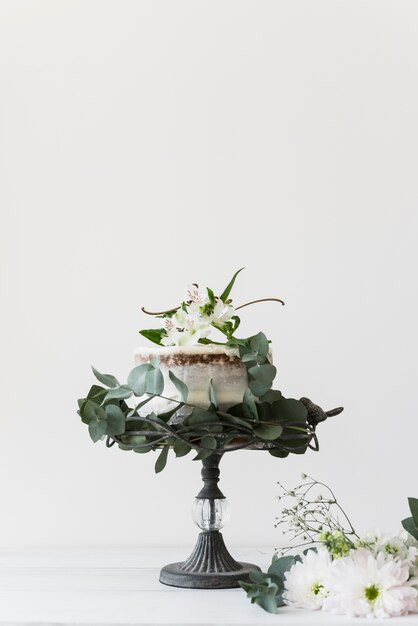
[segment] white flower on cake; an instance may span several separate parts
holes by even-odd
[[[326,583],[330,591],[323,604],[323,609],[335,613],[363,617],[373,617],[382,618],[403,615],[417,610],[417,590],[411,586],[411,581],[407,582],[409,577],[409,568],[407,562],[403,561],[398,557],[380,552],[376,556],[369,548],[361,548],[351,551],[349,556],[335,559],[330,567]]]
[[[321,609],[328,594],[328,589],[326,581],[331,565],[331,558],[329,552],[324,548],[319,548],[318,551],[313,550],[309,550],[306,555],[302,555],[302,561],[295,563],[285,575],[283,599],[287,604],[295,607],[313,610]]]
[[[162,337],[161,342],[164,346],[186,346],[198,344],[199,339],[207,337],[210,332],[210,325],[204,320],[197,315],[192,315],[180,308],[171,318],[165,318],[164,323],[166,332],[166,336]]]
[[[222,302],[222,300],[218,300],[215,305],[213,312],[213,315],[209,316],[213,324],[218,325],[222,325],[231,320],[235,312],[233,307],[231,304]]]
[[[234,314],[234,309],[230,302],[224,302],[219,298],[211,300],[208,293],[201,290],[196,284],[188,285],[186,297],[187,299],[177,311],[169,317],[165,317],[163,321],[165,333],[161,338],[161,345],[168,346],[184,346],[197,345],[201,339],[207,338],[210,334],[213,327],[222,330],[225,324],[230,321]]]

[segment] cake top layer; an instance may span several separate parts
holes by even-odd
[[[175,365],[181,365],[197,363],[221,362],[228,363],[236,363],[241,365],[238,348],[229,346],[209,344],[209,345],[176,346],[158,347],[157,346],[147,347],[140,346],[134,350],[135,360],[138,363],[147,361],[153,357],[157,357],[161,363],[169,363]]]
[[[238,348],[234,346],[219,345],[213,344],[208,345],[173,346],[140,346],[135,349],[135,354],[141,355],[164,356],[169,356],[177,354],[189,355],[214,354],[226,354],[230,356],[238,356]]]

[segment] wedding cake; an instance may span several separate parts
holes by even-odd
[[[188,402],[193,405],[206,408],[210,405],[209,390],[211,380],[214,389],[220,410],[225,410],[231,406],[242,402],[244,392],[248,385],[246,368],[240,359],[238,348],[212,344],[205,345],[155,347],[138,347],[135,351],[135,364],[139,365],[150,362],[154,357],[158,359],[160,368],[164,378],[164,395],[174,400],[181,400],[180,394],[169,377],[169,371],[173,372],[177,377],[187,385],[189,391]],[[151,410],[160,413],[174,408],[175,404],[166,399],[160,398],[155,398],[146,405],[147,411]]]

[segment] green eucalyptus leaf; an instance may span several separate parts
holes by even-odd
[[[279,424],[267,423],[260,422],[254,429],[256,436],[264,440],[271,441],[275,440],[280,437],[283,431],[283,427]]]
[[[91,400],[97,403],[97,404],[101,404],[103,401],[108,391],[108,389],[98,385],[93,385],[90,389],[87,396],[87,399]]]
[[[188,424],[191,426],[197,426],[203,423],[211,422],[219,420],[216,413],[202,409],[198,407],[194,407],[191,413],[188,417]]]
[[[253,367],[262,363],[263,363],[264,359],[258,355],[252,352],[247,352],[242,356],[241,361],[245,364],[247,368]]]
[[[206,448],[212,450],[216,450],[217,446],[217,441],[215,437],[209,435],[203,437],[200,444],[202,448]]]
[[[269,349],[269,343],[267,338],[264,333],[260,332],[256,335],[250,339],[250,345],[252,352],[258,354],[262,359],[266,359]]]
[[[283,581],[285,573],[289,571],[294,564],[298,561],[300,561],[300,558],[292,555],[293,556],[286,556],[273,558],[270,566],[267,573],[278,577]]]
[[[248,369],[248,374],[257,381],[266,385],[271,385],[276,375],[277,371],[275,367],[269,363],[265,363],[260,365],[255,366]]]
[[[166,333],[165,329],[161,328],[162,329],[153,329],[143,330],[139,331],[139,335],[140,334],[147,339],[154,343],[158,345],[162,345],[161,342],[162,336],[163,338],[166,334]]]
[[[256,403],[253,395],[250,389],[247,388],[244,393],[243,402],[242,404],[245,417],[250,420],[254,421],[258,421],[258,415]]]
[[[167,459],[169,448],[168,446],[164,446],[161,451],[159,455],[155,464],[155,473],[159,473],[160,472],[165,468],[167,461]]]
[[[418,527],[414,522],[413,518],[411,517],[410,517],[403,520],[402,521],[402,525],[405,530],[417,540],[418,540]]]
[[[215,437],[209,435],[202,438],[200,445],[201,447],[197,455],[193,460],[202,460],[206,458],[210,457],[217,448],[217,441]]]
[[[109,390],[105,397],[105,401],[125,399],[131,397],[133,393],[129,386],[125,385],[120,386]]]
[[[98,421],[102,420],[106,421],[107,415],[104,408],[94,402],[90,400],[87,400],[83,408],[83,412],[87,422],[89,423],[92,421]]]
[[[253,425],[240,417],[228,413],[220,412],[222,411],[217,411],[218,416],[224,421],[228,422],[232,426],[236,425],[246,429],[247,431],[252,432],[253,430]]]
[[[174,415],[178,412],[178,410],[184,406],[184,403],[179,403],[172,409],[163,413],[160,413],[158,416],[160,420],[167,424],[173,416]]]
[[[220,299],[224,302],[227,300],[234,285],[236,279],[238,275],[244,268],[244,267],[235,272],[235,273],[225,289],[224,290],[220,296]]]
[[[110,435],[117,435],[121,434],[125,432],[125,416],[123,412],[118,405],[114,404],[109,404],[105,406],[105,410],[107,417],[107,426],[105,434]]]
[[[294,425],[297,424],[302,424],[306,425],[307,421],[307,410],[303,403],[295,399],[282,397],[278,400],[275,400],[271,405],[271,409],[275,420],[279,421],[284,424]]]
[[[249,381],[249,387],[252,392],[255,396],[259,398],[266,393],[269,389],[271,385],[266,384],[254,379]]]
[[[178,391],[179,391],[181,398],[184,403],[186,403],[188,398],[188,388],[186,384],[181,380],[170,370],[169,373],[169,377]]]
[[[417,527],[418,525],[418,500],[417,498],[409,497],[408,500],[409,505],[412,517],[414,522]]]
[[[129,386],[132,390],[136,396],[140,397],[145,393],[146,387],[146,376],[148,372],[154,369],[152,365],[148,363],[144,363],[133,368],[130,372],[128,376],[127,382]]]
[[[95,420],[91,420],[88,426],[89,433],[92,440],[95,444],[99,440],[106,434],[107,426],[107,420],[101,420],[97,421]]]
[[[271,576],[258,572],[262,576],[255,576],[259,582],[247,583],[239,582],[240,586],[247,592],[247,596],[252,602],[257,604],[269,613],[276,614],[277,612],[278,601],[281,597],[281,594],[277,585],[273,581]],[[253,580],[254,570],[250,574],[250,580]]]
[[[92,366],[92,370],[96,378],[102,383],[108,387],[118,387],[119,383],[117,379],[112,375],[108,374],[102,374],[99,372]]]
[[[173,445],[173,449],[175,454],[177,458],[182,457],[186,455],[192,450],[192,446],[191,446],[184,442],[178,439],[177,438]]]
[[[164,387],[164,381],[162,373],[159,367],[156,367],[146,373],[146,392],[155,395],[159,395],[163,393]]]
[[[278,390],[271,389],[265,394],[259,398],[262,402],[266,402],[271,404],[274,402],[282,399],[282,393]]]
[[[136,412],[154,398],[151,396],[149,396],[137,404],[134,409],[131,410],[135,412]]]
[[[213,385],[213,381],[211,380],[210,379],[209,388],[209,398],[211,405],[213,405],[216,409],[218,405],[218,404],[215,392]]]
[[[281,449],[277,448],[270,448],[272,449],[268,449],[268,451],[270,454],[271,455],[278,458],[286,458],[290,453]]]

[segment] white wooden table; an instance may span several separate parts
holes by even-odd
[[[271,615],[249,602],[242,590],[196,590],[178,589],[162,585],[157,581],[160,567],[169,562],[181,560],[186,556],[187,549],[88,549],[56,550],[48,549],[27,551],[9,550],[0,552],[0,625],[39,626],[104,625],[178,626],[252,625],[276,624],[280,626],[363,624],[385,624],[389,626],[418,626],[418,616],[409,616],[385,621],[353,620],[320,612],[309,612],[287,608],[280,609],[278,615]],[[233,555],[241,560],[257,563],[264,569],[271,560],[270,550],[234,550]]]

